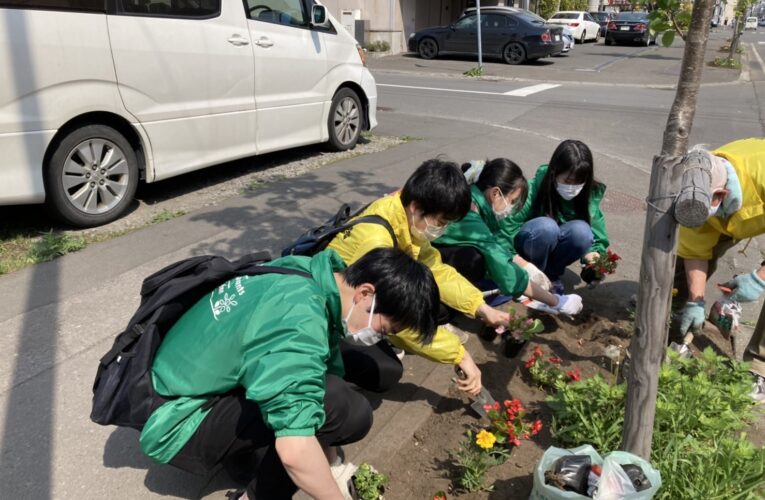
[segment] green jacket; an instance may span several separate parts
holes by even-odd
[[[444,234],[434,242],[438,245],[463,246],[472,246],[483,255],[487,270],[487,275],[495,281],[503,294],[517,297],[523,294],[528,285],[529,278],[526,272],[512,261],[513,255],[508,246],[496,238],[500,230],[500,225],[483,193],[477,186],[473,185],[471,189],[472,202],[470,211],[462,220],[449,224]]]
[[[276,259],[270,265],[310,272],[314,280],[300,276],[271,274],[235,278],[213,290],[188,310],[168,332],[156,355],[152,370],[154,388],[161,395],[178,397],[161,406],[151,415],[140,436],[141,448],[146,455],[161,463],[168,463],[192,436],[209,411],[200,409],[210,395],[225,393],[240,386],[245,389],[247,398],[258,403],[266,424],[278,436],[311,436],[323,425],[325,418],[323,403],[326,373],[345,375],[338,345],[343,336],[340,296],[333,274],[346,266],[334,251],[325,251],[312,258],[295,256]]]
[[[533,207],[539,188],[548,169],[548,165],[541,165],[537,171],[534,177],[529,183],[529,190],[526,202],[521,210],[508,217],[501,222],[500,238],[513,249],[515,238],[525,222],[545,214],[534,213]],[[604,215],[600,207],[606,188],[604,184],[596,184],[593,188],[589,202],[590,224],[594,238],[593,244],[589,251],[605,254],[609,244]],[[560,199],[561,210],[557,222],[562,224],[576,219],[573,201]]]

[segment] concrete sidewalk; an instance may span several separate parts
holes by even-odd
[[[516,66],[508,65],[494,59],[484,60],[484,79],[502,79],[518,81],[542,81],[548,83],[584,83],[610,85],[626,85],[664,87],[675,87],[678,80],[685,44],[679,39],[670,47],[604,46],[602,41],[597,44],[589,43],[574,46],[570,53],[564,56],[542,59]],[[411,73],[466,78],[463,73],[477,66],[475,58],[448,56],[431,60],[422,59],[412,53],[370,57],[368,64],[375,73]],[[724,69],[705,66],[702,75],[702,84],[722,84],[736,81],[747,75],[739,70]],[[712,31],[708,40],[705,61],[710,61],[719,56],[725,56],[719,50],[731,33],[727,31]]]
[[[88,248],[80,252],[0,278],[0,399],[2,431],[0,473],[0,498],[115,499],[158,498],[164,496],[187,498],[223,498],[222,491],[234,486],[222,473],[200,478],[151,462],[140,453],[135,430],[99,427],[89,421],[91,388],[99,357],[105,353],[138,305],[138,291],[143,278],[168,263],[193,255],[215,253],[233,257],[255,250],[268,249],[273,253],[306,229],[327,218],[343,202],[359,205],[398,188],[419,163],[440,154],[462,161],[516,151],[519,163],[532,166],[533,155],[550,151],[558,141],[532,134],[509,134],[504,130],[472,123],[469,137],[447,120],[402,116],[412,127],[437,132],[438,139],[417,140],[374,155],[353,158],[293,179],[268,185],[243,197]],[[372,462],[383,469],[430,414],[447,389],[452,373],[450,367],[434,364],[412,356],[404,357],[405,377],[395,391],[371,399],[376,407],[374,428],[365,440],[346,450],[351,460]],[[637,186],[647,186],[647,174],[612,159],[604,177],[610,187],[604,206],[609,218],[609,233],[625,260],[619,278],[632,283],[637,282],[644,217]],[[405,126],[391,116],[383,129]],[[606,161],[601,152],[594,151],[598,161]],[[755,243],[750,256],[761,248]]]

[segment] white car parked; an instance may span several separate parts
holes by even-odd
[[[365,55],[351,35],[315,0],[4,0],[0,9],[0,135],[0,205],[47,202],[64,222],[83,227],[102,224],[117,218],[132,201],[138,181],[153,182],[226,161],[302,145],[327,142],[338,151],[354,147],[362,130],[376,127],[376,84],[365,63]]]
[[[746,30],[751,29],[756,31],[758,26],[758,18],[756,17],[747,17],[745,21],[745,24],[744,29]]]
[[[554,14],[547,22],[550,24],[554,24],[566,26],[574,32],[574,37],[578,43],[584,43],[588,40],[593,40],[597,43],[600,38],[600,25],[588,12],[580,11],[561,11]]]

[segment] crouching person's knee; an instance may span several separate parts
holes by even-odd
[[[316,435],[319,440],[324,446],[334,446],[353,443],[363,439],[371,428],[373,421],[373,415],[371,406],[365,397],[352,388],[352,386],[337,376],[327,375],[324,403],[325,409],[325,423]]]

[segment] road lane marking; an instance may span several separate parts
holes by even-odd
[[[754,54],[760,66],[761,70],[761,71],[765,72],[765,65],[754,44],[750,44],[752,45],[752,51]]]
[[[474,94],[489,95],[523,97],[537,92],[561,86],[558,84],[540,84],[522,88],[507,92],[496,92],[445,88],[416,86],[378,83],[377,87],[386,87],[408,89],[448,92]]]
[[[561,86],[558,84],[538,84],[510,91],[504,93],[504,95],[521,97],[525,97],[532,94],[555,88]]]

